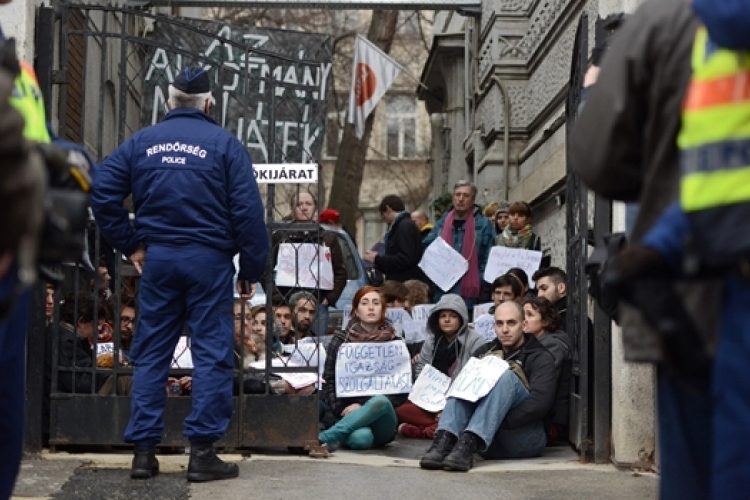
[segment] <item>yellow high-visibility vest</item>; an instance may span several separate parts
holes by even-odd
[[[47,127],[43,95],[39,86],[34,70],[29,64],[22,62],[20,74],[16,77],[15,84],[10,101],[13,106],[21,113],[25,120],[24,135],[27,139],[42,143],[49,143],[51,140]]]
[[[724,266],[733,264],[750,257],[750,52],[723,49],[711,41],[705,28],[698,28],[692,54],[692,75],[683,104],[681,129],[678,135],[681,171],[680,186],[680,206],[690,222],[693,250],[706,264]]]

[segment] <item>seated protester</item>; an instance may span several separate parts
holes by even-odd
[[[393,280],[386,280],[379,289],[384,298],[386,307],[391,308],[403,308],[407,309],[410,307],[409,300],[409,288],[403,283]]]
[[[525,202],[516,202],[511,204],[508,210],[509,217],[508,224],[497,236],[495,240],[495,246],[500,246],[540,251],[541,249],[541,238],[533,232],[531,223],[532,213],[530,205]]]
[[[407,298],[408,304],[408,309],[410,313],[414,307],[418,305],[429,304],[430,288],[428,284],[419,280],[408,280],[403,283],[409,291]]]
[[[502,303],[508,301],[516,301],[522,296],[523,290],[521,285],[518,280],[513,276],[508,274],[504,274],[495,279],[492,285],[492,300],[494,304],[489,310],[489,314],[493,314],[497,306]]]
[[[286,303],[281,303],[274,306],[274,314],[276,319],[281,326],[281,330],[279,336],[279,340],[286,338],[289,334],[292,329],[292,314],[290,306]]]
[[[55,304],[55,288],[53,284],[47,283],[45,287],[45,325],[49,325],[53,320]]]
[[[289,299],[289,304],[292,314],[292,323],[291,328],[288,333],[280,338],[281,343],[289,345],[294,344],[301,339],[312,336],[312,329],[317,311],[317,300],[312,293],[304,291],[293,293]]]
[[[440,419],[437,432],[432,444],[419,463],[423,469],[443,469],[457,471],[468,471],[473,465],[473,454],[479,451],[485,459],[527,458],[542,455],[546,442],[543,419],[549,415],[554,403],[557,379],[553,357],[533,335],[523,333],[525,323],[523,307],[516,302],[504,302],[497,307],[494,314],[496,339],[474,354],[480,356],[499,356],[511,363],[511,369],[505,371],[487,395],[473,403],[465,400],[449,397]]]
[[[567,292],[567,288],[566,284],[567,276],[564,270],[557,267],[546,267],[535,272],[532,277],[535,283],[538,297],[544,297],[554,304],[561,318],[561,328],[565,330],[566,326]]]
[[[96,367],[95,352],[93,343],[98,333],[100,325],[104,325],[107,315],[107,310],[102,299],[95,305],[94,298],[90,293],[82,292],[77,295],[71,294],[67,296],[62,309],[62,315],[58,333],[59,348],[58,353],[58,390],[65,393],[92,393],[98,391],[104,384],[109,376],[106,372],[98,371],[94,374],[91,369]],[[78,369],[74,374],[72,369]]]
[[[119,348],[124,357],[126,362],[129,360],[133,340],[136,321],[136,305],[133,299],[123,295],[120,305],[120,344]]]
[[[265,359],[265,355],[267,350],[266,331],[267,333],[266,306],[264,305],[253,306],[250,311],[251,317],[251,337],[258,349],[256,356],[256,360],[260,360]],[[271,352],[275,355],[282,353],[282,344],[278,336],[280,329],[280,324],[276,321],[272,321],[272,347]]]
[[[424,366],[428,364],[449,377],[454,378],[477,350],[486,344],[485,340],[470,328],[468,322],[468,313],[464,300],[457,294],[447,294],[442,296],[435,308],[428,318],[426,336],[414,373],[414,379],[418,378]],[[411,438],[434,438],[441,412],[435,413],[424,410],[410,401],[407,401],[395,410],[400,424],[398,430],[403,436]]]
[[[333,231],[325,230],[318,234],[294,228],[296,224],[316,224],[317,199],[310,191],[299,191],[290,197],[290,207],[292,212],[288,217],[291,221],[288,228],[278,229],[273,232],[271,257],[274,267],[278,260],[279,247],[282,243],[303,244],[316,244],[330,248],[331,263],[333,272],[333,290],[306,289],[274,286],[273,295],[273,303],[279,303],[288,300],[291,294],[297,291],[307,291],[315,297],[319,297],[320,303],[315,298],[317,323],[311,330],[318,336],[327,335],[329,311],[329,307],[334,307],[344,289],[347,284],[347,274],[343,254],[338,237]],[[264,275],[260,283],[267,284],[267,279]]]
[[[523,304],[526,325],[525,332],[534,335],[540,342],[553,356],[558,374],[556,395],[552,413],[545,423],[548,446],[556,444],[561,440],[565,440],[568,434],[569,418],[569,394],[572,375],[572,350],[569,337],[565,332],[560,329],[560,317],[557,311],[550,301],[542,297],[526,298]]]
[[[339,398],[336,394],[336,362],[339,349],[344,342],[387,342],[396,339],[396,333],[392,324],[385,316],[384,300],[377,288],[366,285],[355,293],[352,303],[352,318],[344,330],[336,333],[328,347],[324,373],[323,399],[336,417],[340,419],[336,424],[319,434],[319,441],[333,447],[339,443],[349,448],[360,450],[383,446],[394,439],[397,428],[397,419],[395,408],[404,402],[407,396],[400,394],[385,396],[381,395],[349,398]]]
[[[529,279],[527,273],[523,269],[519,268],[510,268],[506,274],[514,278],[521,284],[522,290],[522,295],[519,297],[535,297],[536,293],[529,288]]]

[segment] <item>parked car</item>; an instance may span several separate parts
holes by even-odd
[[[335,306],[330,308],[328,331],[330,333],[344,326],[343,310],[347,305],[351,305],[354,295],[358,289],[369,283],[368,275],[365,266],[351,237],[340,227],[322,224],[322,228],[333,233],[338,237],[342,252],[347,273],[347,284]],[[253,306],[266,303],[266,294],[262,285],[258,282],[255,297],[249,302]],[[239,268],[238,256],[235,256],[235,268]],[[235,286],[235,296],[238,297]]]

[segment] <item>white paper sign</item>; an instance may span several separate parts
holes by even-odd
[[[423,409],[430,412],[438,412],[443,410],[446,404],[446,394],[450,386],[451,381],[449,377],[433,367],[432,365],[426,364],[423,368],[413,387],[408,399],[413,403]]]
[[[484,277],[484,281],[491,283],[498,277],[504,274],[511,268],[516,267],[523,269],[530,279],[539,268],[543,253],[539,251],[505,247],[501,246],[495,246],[491,249],[485,269]]]
[[[194,369],[190,347],[187,336],[181,336],[178,342],[173,355],[172,368],[187,369]]]
[[[253,164],[253,168],[257,184],[300,183],[317,183],[318,179],[318,164]]]
[[[322,384],[326,358],[326,349],[321,345],[319,346],[313,343],[305,343],[299,342],[296,347],[298,348],[291,352],[290,363],[300,366],[310,366],[317,367],[320,381],[319,386]],[[295,347],[293,344],[289,347]]]
[[[112,342],[106,342],[102,343],[97,343],[97,356],[104,354],[113,353],[114,351],[114,343]]]
[[[487,395],[497,382],[501,376],[509,367],[508,363],[496,356],[487,356],[481,359],[472,357],[463,368],[453,383],[447,396],[474,402]]]
[[[494,328],[494,321],[495,323],[494,315],[486,314],[474,319],[473,323],[473,327],[474,331],[487,341],[491,341],[496,339],[496,334]]]
[[[294,389],[298,389],[318,383],[319,379],[319,375],[315,373],[298,372],[296,373],[277,373],[272,371],[272,373],[280,377],[291,385]],[[307,366],[304,364],[297,364],[290,361],[285,363],[282,359],[274,358],[272,361],[272,367],[300,367]],[[249,367],[261,371],[265,370],[266,364],[265,360],[250,363]]]
[[[418,265],[432,282],[445,292],[449,291],[468,270],[468,262],[463,256],[449,245],[439,236],[434,242],[427,247],[419,264]]]
[[[395,329],[399,337],[403,338],[404,334],[404,328],[407,323],[411,321],[411,317],[408,312],[404,308],[396,307],[388,307],[386,310],[386,317],[392,322]]]
[[[473,318],[477,318],[483,315],[488,314],[491,308],[495,305],[494,302],[489,302],[485,303],[479,304],[473,307]]]
[[[339,348],[336,361],[336,397],[352,397],[409,393],[412,388],[411,361],[406,344],[401,340],[386,342],[344,342]]]
[[[276,274],[275,281],[277,286],[329,290],[333,290],[333,271],[330,248],[311,243],[294,244],[290,243],[280,243],[276,266]]]
[[[408,344],[417,343],[424,341],[426,337],[427,323],[429,316],[436,306],[433,304],[416,305],[412,308],[411,319],[404,327],[404,331],[405,339]]]

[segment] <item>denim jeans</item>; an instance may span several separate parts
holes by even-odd
[[[478,451],[485,452],[493,458],[523,458],[540,455],[546,443],[546,436],[541,421],[516,429],[498,431],[502,422],[509,411],[526,400],[529,394],[520,379],[512,371],[507,370],[487,395],[475,403],[455,398],[449,398],[438,425],[438,430],[444,430],[458,437],[465,431],[472,432],[482,440],[483,444]]]
[[[372,397],[360,408],[350,413],[338,421],[335,425],[319,434],[319,439],[326,443],[339,443],[351,449],[362,450],[383,446],[394,439],[397,428],[397,418],[393,406],[387,397],[379,395]]]

